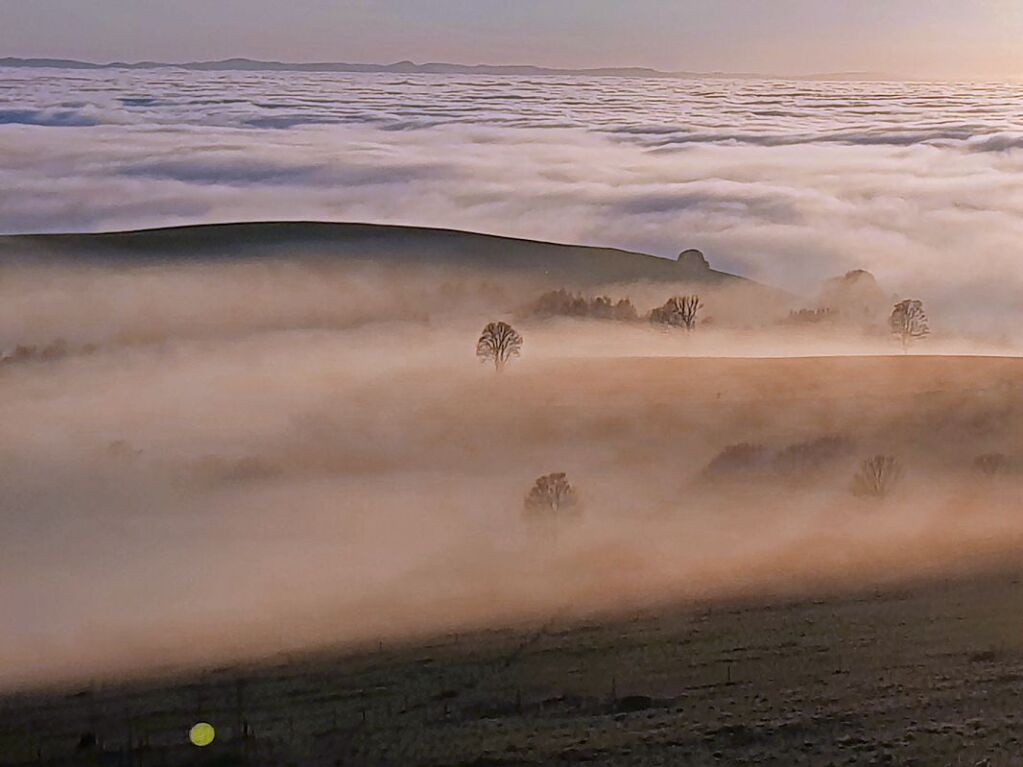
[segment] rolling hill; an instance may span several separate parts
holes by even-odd
[[[61,260],[104,262],[168,261],[259,258],[285,256],[359,260],[402,265],[440,264],[549,274],[583,285],[644,280],[658,282],[751,283],[737,276],[711,269],[699,251],[687,250],[676,260],[617,249],[560,244],[446,229],[353,223],[294,222],[262,222],[202,225],[134,231],[88,234],[0,235],[0,260]]]

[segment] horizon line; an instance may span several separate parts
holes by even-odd
[[[275,71],[422,74],[482,74],[498,76],[547,76],[626,77],[641,79],[751,79],[778,80],[835,80],[939,82],[944,79],[871,71],[838,71],[783,74],[756,72],[665,70],[636,65],[581,67],[557,67],[529,64],[472,64],[432,61],[420,63],[407,59],[388,63],[325,61],[287,61],[268,59],[255,59],[243,56],[175,62],[152,60],[126,61],[119,60],[103,62],[61,57],[27,57],[9,56],[0,58],[0,67],[78,69],[134,69],[139,70],[173,68],[194,71]],[[992,80],[997,78],[962,78]]]

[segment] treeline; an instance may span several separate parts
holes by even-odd
[[[605,295],[588,298],[579,293],[572,293],[563,288],[544,293],[529,306],[526,315],[537,318],[570,317],[632,322],[640,320],[640,315],[630,298],[614,299]],[[704,307],[698,295],[672,296],[661,306],[654,308],[644,315],[644,319],[656,324],[668,325],[692,330],[696,325],[699,312]]]
[[[790,311],[787,320],[787,324],[803,325],[806,324],[818,324],[833,321],[839,319],[839,312],[831,307],[821,307],[819,308],[813,308],[795,309]]]
[[[45,346],[19,344],[7,352],[0,352],[0,364],[10,364],[35,361],[53,361],[62,359],[72,354],[90,354],[97,350],[98,346],[89,343],[74,350],[64,339],[59,338]]]
[[[634,321],[638,319],[637,310],[629,298],[620,299],[616,301],[607,296],[599,296],[589,299],[580,294],[573,294],[563,288],[542,294],[529,308],[529,314],[534,317],[547,318],[561,316],[626,321]]]

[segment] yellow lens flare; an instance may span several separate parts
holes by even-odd
[[[213,741],[215,737],[215,728],[210,724],[205,722],[201,722],[194,725],[189,732],[189,739],[192,744],[198,747],[204,747],[210,745]]]

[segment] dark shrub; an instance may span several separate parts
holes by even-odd
[[[853,441],[842,435],[829,435],[815,439],[790,445],[776,454],[773,461],[775,471],[784,476],[794,478],[819,471],[838,460],[849,455],[854,447]]]
[[[706,476],[713,478],[720,478],[738,474],[761,471],[765,470],[769,463],[769,453],[762,444],[739,443],[727,446],[709,463],[704,472]]]

